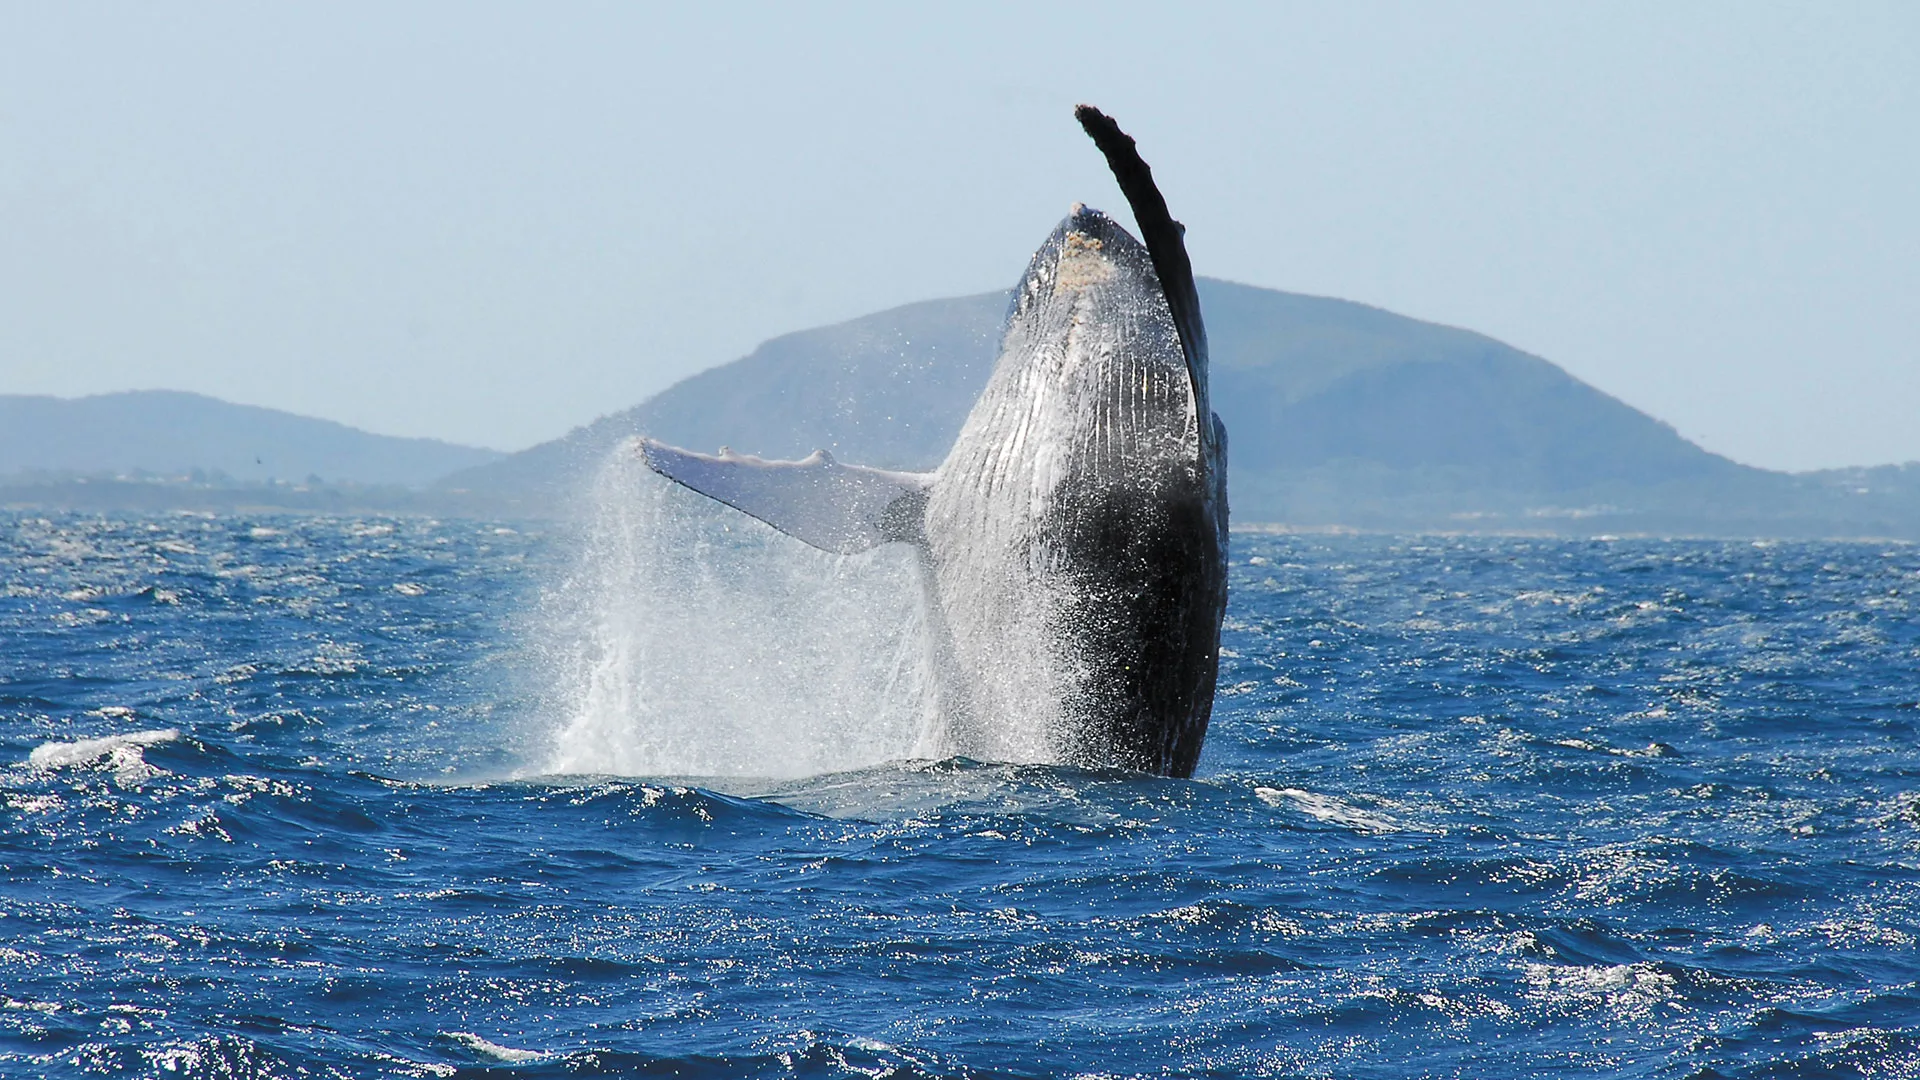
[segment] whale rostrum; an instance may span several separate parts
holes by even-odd
[[[916,545],[937,682],[938,751],[985,760],[1049,762],[1191,776],[1204,740],[1213,700],[1226,591],[1226,430],[1209,406],[1206,339],[1184,237],[1130,138],[1099,110],[1082,105],[1075,114],[1107,158],[1146,243],[1097,210],[1076,205],[1035,253],[1013,296],[998,362],[946,459],[933,473],[897,472],[843,464],[821,450],[800,461],[772,461],[730,453],[704,456],[645,438],[639,447],[651,469],[822,550],[849,554],[894,541]]]

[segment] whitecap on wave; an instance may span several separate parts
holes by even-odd
[[[512,1048],[495,1043],[479,1035],[468,1032],[443,1032],[444,1037],[473,1054],[510,1064],[522,1064],[550,1059],[553,1055],[543,1052]]]
[[[70,742],[47,742],[31,751],[27,764],[33,768],[47,770],[101,763],[113,771],[115,782],[123,786],[134,786],[159,774],[160,770],[144,761],[143,751],[145,747],[171,742],[179,738],[179,729],[170,728],[142,731]]]
[[[1378,833],[1407,831],[1426,832],[1443,832],[1438,830],[1404,822],[1393,817],[1359,807],[1335,797],[1296,788],[1277,789],[1268,787],[1255,787],[1255,795],[1270,806],[1281,808],[1291,807],[1317,820],[1366,832]]]
[[[1676,995],[1676,979],[1649,962],[1617,965],[1570,965],[1526,964],[1523,971],[1532,996],[1545,1003],[1577,1007],[1602,1005],[1624,1017],[1645,1017],[1654,1005]]]

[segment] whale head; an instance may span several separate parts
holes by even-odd
[[[1034,254],[1014,294],[1008,321],[1015,322],[1059,298],[1085,306],[1121,304],[1155,308],[1166,314],[1167,325],[1172,326],[1171,310],[1147,249],[1123,227],[1104,212],[1076,203]]]
[[[1019,400],[1025,422],[1004,433],[1025,444],[1040,443],[1048,457],[1082,478],[1103,477],[1119,482],[1144,481],[1171,468],[1187,474],[1198,464],[1206,406],[1204,376],[1197,381],[1164,289],[1147,248],[1109,215],[1077,203],[1036,251],[1013,295],[1001,352],[1000,393]]]

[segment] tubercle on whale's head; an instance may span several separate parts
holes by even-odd
[[[1116,293],[1124,292],[1165,302],[1164,294],[1147,249],[1116,221],[1101,211],[1076,202],[1034,255],[1011,301],[1008,320],[1016,319],[1056,293],[1089,293],[1105,288]]]

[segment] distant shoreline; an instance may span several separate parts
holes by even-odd
[[[556,499],[520,499],[474,491],[344,483],[253,483],[193,481],[177,477],[13,477],[0,477],[0,510],[17,513],[236,514],[349,515],[457,519],[563,521],[570,517]],[[1376,520],[1357,522],[1299,520],[1234,522],[1230,531],[1239,535],[1502,537],[1609,540],[1665,539],[1837,541],[1910,544],[1920,539],[1895,529],[1865,527],[1853,532],[1828,519],[1785,517],[1775,520],[1735,519],[1718,523],[1682,520],[1665,513],[1550,513],[1540,510],[1514,514],[1476,513],[1470,526],[1453,517],[1381,514]]]
[[[491,518],[529,515],[511,500],[465,492],[411,489],[403,486],[320,482],[237,482],[197,481],[173,477],[90,476],[49,478],[29,476],[0,477],[0,507],[11,511],[168,513],[177,511],[238,513],[263,512],[314,514],[374,514],[398,516]]]

